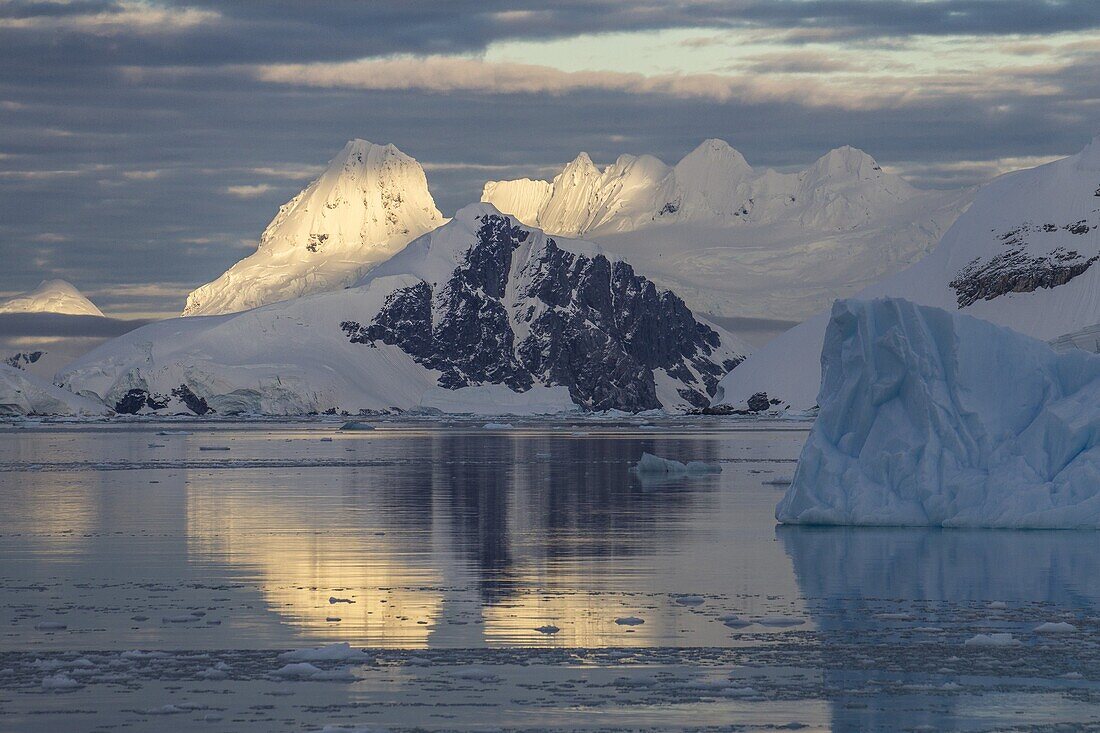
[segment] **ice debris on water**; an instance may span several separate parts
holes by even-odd
[[[534,630],[542,634],[549,635],[557,634],[560,630],[560,628],[551,624],[547,624],[536,628]]]
[[[371,431],[375,429],[373,426],[367,423],[359,421],[347,421],[340,428],[341,431]]]

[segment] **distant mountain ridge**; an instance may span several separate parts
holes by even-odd
[[[625,256],[661,284],[677,291],[698,311],[728,317],[749,317],[800,320],[832,301],[916,261],[931,248],[969,202],[974,190],[930,191],[916,189],[899,176],[888,173],[867,153],[849,146],[833,149],[802,171],[789,173],[755,169],[725,141],[709,138],[671,167],[651,155],[622,155],[602,171],[582,152],[550,182],[525,179],[486,182],[481,199],[548,233],[587,238]]]

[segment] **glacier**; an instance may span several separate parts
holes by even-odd
[[[77,395],[21,370],[5,364],[0,364],[0,417],[35,415],[104,416],[110,412],[100,401]]]
[[[1045,343],[992,323],[901,299],[845,300],[834,304],[823,347],[820,413],[803,448],[792,484],[776,508],[776,518],[784,524],[805,524],[1025,528],[1100,528],[1100,357],[1078,350],[1060,354]]]

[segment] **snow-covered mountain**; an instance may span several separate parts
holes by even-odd
[[[31,291],[0,302],[0,313],[52,313],[104,317],[103,313],[75,287],[67,281],[59,279],[41,281],[38,287]]]
[[[755,169],[725,141],[705,141],[672,167],[652,156],[623,155],[602,171],[583,152],[551,181],[491,181],[485,185],[482,200],[552,234],[581,235],[627,257],[659,283],[677,291],[696,310],[723,316],[802,319],[833,300],[913,263],[928,251],[970,201],[974,190],[923,191],[886,172],[868,154],[849,146],[830,151],[802,172],[782,173]]]
[[[706,405],[720,377],[742,359],[747,350],[726,332],[698,320],[676,294],[658,289],[623,260],[609,258],[588,242],[558,240],[502,214],[486,203],[460,209],[454,220],[415,241],[351,288],[289,300],[237,314],[168,320],[143,327],[99,347],[58,374],[58,383],[79,393],[97,397],[122,413],[156,411],[294,413],[428,407],[452,411],[557,411],[568,408],[642,410]]]
[[[1100,268],[1092,267],[1100,258],[1100,141],[1099,137],[1078,154],[1035,168],[1006,174],[984,187],[931,254],[915,265],[861,291],[859,298],[898,297],[982,318],[1048,342],[1100,323]],[[754,395],[763,393],[801,410],[815,405],[820,381],[819,357],[829,314],[824,311],[773,340],[723,380],[717,402],[742,406]]]
[[[299,296],[336,289],[353,284],[378,263],[386,261],[416,237],[439,226],[444,221],[428,189],[424,172],[418,162],[391,145],[378,145],[359,139],[349,141],[322,175],[281,208],[261,236],[258,251],[239,262],[214,281],[194,290],[188,297],[183,316],[206,315],[236,312]]]

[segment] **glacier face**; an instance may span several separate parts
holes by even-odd
[[[1078,154],[1035,168],[1006,174],[984,187],[931,253],[915,265],[860,290],[857,298],[897,297],[979,317],[1045,341],[1100,324],[1100,269],[1092,265],[1100,258],[1100,142],[1099,137]],[[765,393],[799,410],[814,406],[820,381],[819,357],[830,313],[824,310],[767,344],[723,380],[719,400],[737,406],[754,394]]]
[[[581,235],[625,256],[660,284],[676,291],[696,310],[717,315],[801,320],[827,304],[911,263],[929,250],[970,200],[973,191],[921,191],[883,169],[866,153],[850,146],[832,150],[803,171],[788,173],[755,169],[725,141],[708,139],[672,167],[652,156],[623,155],[602,171],[583,152],[551,181],[488,181],[481,199],[552,234]]]
[[[494,400],[516,411],[577,408],[637,410],[705,406],[721,375],[742,359],[747,350],[727,333],[698,320],[675,294],[658,289],[623,260],[609,259],[589,243],[556,239],[496,211],[491,205],[479,204],[460,210],[453,221],[417,239],[350,288],[281,302],[237,314],[171,320],[148,325],[97,348],[58,375],[59,383],[76,392],[97,397],[124,414],[165,411],[286,414],[426,407],[482,413]],[[464,410],[463,403],[477,400],[480,404]]]
[[[34,290],[11,298],[0,303],[0,313],[55,313],[71,315],[82,315],[104,317],[103,312],[69,282],[60,279],[44,280]]]
[[[188,297],[183,315],[210,315],[235,312],[312,293],[337,289],[354,283],[377,264],[388,259],[416,237],[439,226],[444,220],[431,197],[423,169],[415,160],[391,145],[378,145],[359,139],[351,140],[329,164],[325,172],[280,209],[261,236],[258,251],[239,262],[214,281],[194,290]]]
[[[11,365],[0,363],[0,416],[36,415],[98,416],[107,414],[108,410],[100,401],[76,395]]]
[[[834,306],[824,341],[819,415],[802,452],[793,482],[775,512],[779,522],[795,524],[920,525],[970,527],[1059,528],[1100,528],[1100,357],[1082,352],[1058,353],[1044,343],[982,320],[898,299],[840,301]]]

